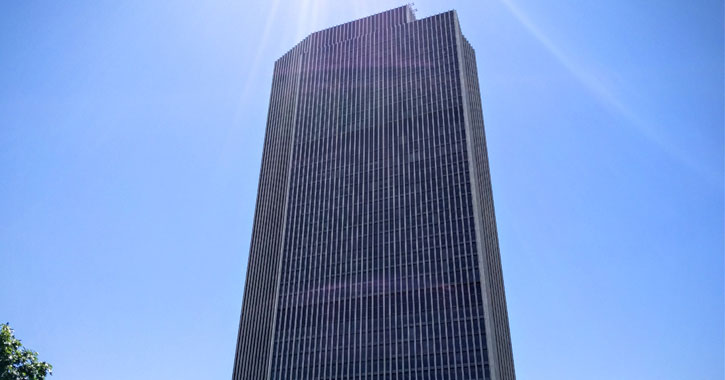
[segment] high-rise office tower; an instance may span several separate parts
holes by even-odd
[[[311,34],[276,62],[274,72],[233,379],[515,379],[474,51],[461,33],[455,11],[417,20],[409,5]]]

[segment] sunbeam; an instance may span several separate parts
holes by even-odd
[[[251,64],[250,69],[245,80],[243,90],[240,98],[243,103],[247,97],[250,90],[253,78],[258,74],[259,68],[264,50],[267,45],[274,23],[279,5],[280,5],[280,0],[273,0],[268,14],[265,23],[263,31],[253,58]]]
[[[601,103],[624,118],[637,131],[666,154],[675,159],[699,175],[705,180],[718,187],[723,187],[720,175],[715,171],[705,166],[684,152],[678,147],[660,134],[652,123],[643,118],[624,103],[599,79],[590,71],[586,68],[576,63],[534,23],[520,7],[510,0],[500,0],[521,25],[554,56],[559,63],[563,66],[580,82],[591,92],[596,96]]]

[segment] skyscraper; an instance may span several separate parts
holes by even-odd
[[[461,32],[455,10],[418,20],[408,5],[311,34],[275,62],[262,163],[234,369],[233,379],[515,379],[474,51]]]

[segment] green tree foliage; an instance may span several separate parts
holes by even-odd
[[[43,380],[48,375],[52,374],[52,366],[45,362],[39,361],[37,352],[28,349],[22,346],[20,340],[16,339],[14,335],[14,331],[7,323],[0,325],[0,380]]]

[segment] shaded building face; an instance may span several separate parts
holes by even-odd
[[[411,379],[515,379],[513,366],[474,53],[460,31],[455,11],[417,20],[408,5],[312,34],[276,62],[233,379]]]

